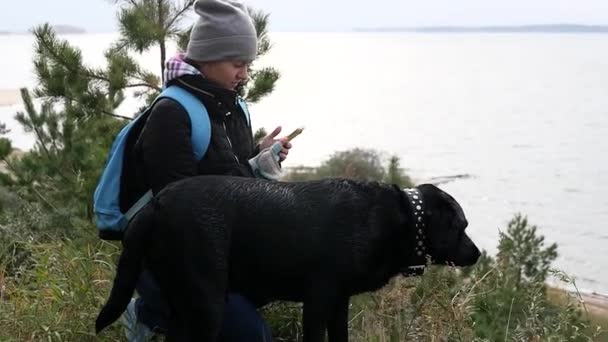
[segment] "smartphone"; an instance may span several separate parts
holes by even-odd
[[[287,136],[288,141],[290,141],[296,137],[303,132],[304,128],[305,127],[300,127],[296,129],[291,133]]]

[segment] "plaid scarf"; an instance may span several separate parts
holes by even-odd
[[[168,82],[181,76],[188,75],[199,75],[203,76],[198,69],[188,63],[184,60],[185,54],[179,53],[174,56],[168,59],[165,64],[164,77],[165,82],[164,86],[166,87]]]

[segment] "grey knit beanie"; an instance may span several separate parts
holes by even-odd
[[[240,0],[197,0],[194,6],[195,10],[199,17],[192,30],[186,53],[186,57],[198,62],[204,62],[228,60],[232,59],[250,62],[255,59],[257,51],[257,37],[254,25],[246,7]]]

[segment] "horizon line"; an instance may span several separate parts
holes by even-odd
[[[433,25],[411,26],[392,26],[337,28],[331,28],[270,29],[270,33],[347,33],[351,32],[366,33],[398,32],[411,33],[447,33],[452,32],[457,33],[494,32],[498,33],[505,32],[511,32],[515,33],[519,32],[544,33],[608,33],[608,24],[584,24],[562,23],[553,23],[549,24],[485,25]],[[62,35],[105,34],[112,34],[119,33],[119,29],[111,30],[89,30],[79,26],[59,24],[51,25],[51,26],[63,28],[58,30],[57,34]],[[0,36],[9,35],[31,35],[33,27],[27,30],[9,31],[11,30],[0,29]]]

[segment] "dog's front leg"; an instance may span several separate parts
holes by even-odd
[[[327,276],[318,275],[316,279],[315,283],[311,286],[303,306],[303,338],[304,342],[323,342],[325,339],[328,323],[334,315],[334,308],[336,304],[337,295],[337,288],[334,281],[329,281]]]
[[[303,309],[303,342],[324,342],[325,338],[328,320],[331,311],[331,307],[324,299],[314,298],[315,299],[310,299],[304,302]]]
[[[338,298],[335,302],[333,313],[330,318],[328,322],[328,337],[329,342],[348,342],[348,318],[349,296]]]

